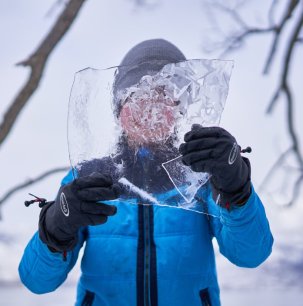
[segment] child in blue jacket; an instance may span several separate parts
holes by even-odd
[[[173,146],[169,125],[174,123],[166,101],[150,101],[150,106],[141,101],[137,108],[138,115],[157,110],[159,119],[149,132],[146,128],[147,122],[136,120],[130,114],[130,105],[127,100],[122,103],[117,99],[114,110],[123,130],[119,145],[119,154],[85,163],[78,172],[76,180],[71,172],[64,178],[55,201],[43,207],[40,215],[39,230],[27,245],[19,267],[20,279],[33,292],[39,294],[53,291],[61,285],[77,261],[79,250],[84,247],[81,268],[82,273],[79,281],[75,305],[150,306],[219,306],[220,302],[212,238],[216,238],[222,254],[237,266],[253,268],[261,264],[271,253],[273,240],[262,203],[254,190],[250,176],[250,160],[241,156],[241,150],[233,136],[222,128],[193,125],[190,131],[186,134],[178,152]],[[163,202],[170,204],[178,202],[180,195],[161,167],[162,163],[176,156],[181,153],[183,163],[196,172],[208,172],[211,176],[209,182],[197,192],[196,198],[199,204],[206,206],[213,214],[199,214],[192,211],[145,204],[143,197],[126,195],[118,180],[121,175],[118,165],[123,165],[123,176],[135,186],[144,190]],[[143,41],[130,50],[124,58],[115,79],[114,92],[137,84],[143,76],[157,73],[164,65],[187,60],[173,44],[161,39]]]

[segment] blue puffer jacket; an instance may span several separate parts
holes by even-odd
[[[228,211],[217,206],[212,199],[210,188],[206,188],[201,197],[215,217],[175,208],[155,206],[132,205],[126,202],[117,202],[117,214],[109,218],[106,224],[81,229],[79,243],[75,250],[67,254],[67,261],[62,261],[62,254],[51,252],[36,233],[27,246],[19,267],[20,279],[32,292],[40,294],[53,291],[64,282],[77,260],[79,251],[85,241],[85,247],[81,265],[82,274],[79,281],[76,305],[113,306],[183,306],[220,305],[219,295],[212,238],[217,238],[221,253],[237,266],[253,268],[262,263],[271,253],[273,240],[263,206],[259,198],[252,188],[252,193],[244,206]],[[178,193],[175,189],[159,196],[168,201]],[[69,174],[61,183],[66,184],[73,179]]]

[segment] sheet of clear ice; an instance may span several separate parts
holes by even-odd
[[[70,96],[68,115],[68,143],[69,155],[72,168],[77,175],[88,172],[82,171],[84,166],[91,162],[119,155],[121,135],[123,135],[122,120],[129,130],[129,138],[140,129],[140,137],[137,141],[141,147],[145,147],[148,139],[159,144],[163,143],[163,148],[173,136],[172,144],[176,149],[183,141],[184,134],[190,130],[192,124],[196,123],[205,126],[215,126],[219,125],[228,92],[230,78],[233,65],[233,61],[213,60],[201,60],[197,59],[164,66],[158,74],[143,76],[139,83],[115,93],[113,98],[113,84],[119,67],[102,70],[87,68],[76,73]],[[162,179],[171,181],[179,194],[178,200],[170,201],[165,198],[158,197],[151,186],[146,185],[138,187],[130,178],[136,176],[125,177],[125,165],[123,161],[116,163],[116,180],[125,185],[125,190],[137,195],[142,198],[143,193],[148,195],[141,203],[163,206],[169,206],[191,210],[202,213],[207,213],[196,196],[203,188],[207,188],[209,176],[207,173],[196,173],[182,163],[178,153],[173,156],[168,153],[169,158],[162,160],[160,165],[164,170]],[[127,105],[128,112],[121,113],[119,119],[114,113],[113,102],[119,100],[122,106]],[[165,130],[158,127],[162,125],[167,126]],[[142,108],[148,110],[142,113]],[[138,203],[137,199],[132,202]]]

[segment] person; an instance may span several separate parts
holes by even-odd
[[[240,267],[254,268],[261,264],[271,253],[273,239],[263,205],[252,185],[249,159],[241,156],[241,150],[234,137],[224,129],[219,127],[206,128],[196,124],[185,135],[184,140],[179,149],[184,164],[196,172],[207,172],[212,175],[198,199],[204,204],[217,208],[220,218],[185,210],[144,204],[144,199],[132,194],[132,200],[136,199],[140,205],[131,205],[129,196],[119,182],[119,165],[123,165],[123,176],[134,185],[167,202],[174,201],[179,194],[160,165],[180,153],[172,144],[174,119],[170,112],[176,101],[169,101],[162,95],[162,100],[153,101],[139,100],[135,115],[131,116],[131,101],[114,98],[114,113],[120,121],[123,131],[116,154],[84,163],[74,180],[72,171],[64,178],[55,201],[44,206],[39,218],[39,230],[28,243],[19,266],[19,274],[24,285],[33,292],[39,294],[55,291],[64,281],[77,260],[80,249],[84,247],[81,265],[81,276],[78,283],[76,305],[151,306],[220,305],[219,291],[212,238],[216,238],[221,253],[234,264]],[[138,83],[143,76],[157,74],[165,64],[186,61],[185,55],[175,46],[164,39],[154,39],[141,42],[130,50],[123,59],[115,79],[113,92],[116,97],[119,91]],[[137,119],[155,111],[159,116],[156,124],[147,119],[142,121]]]

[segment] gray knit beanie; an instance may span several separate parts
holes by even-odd
[[[118,117],[120,110],[120,103],[115,98],[117,91],[127,88],[138,83],[143,76],[148,75],[154,75],[162,69],[166,64],[175,63],[186,60],[186,59],[182,52],[173,44],[163,39],[154,39],[150,40],[147,40],[140,43],[133,47],[124,57],[118,69],[113,86],[114,104],[114,111]]]

